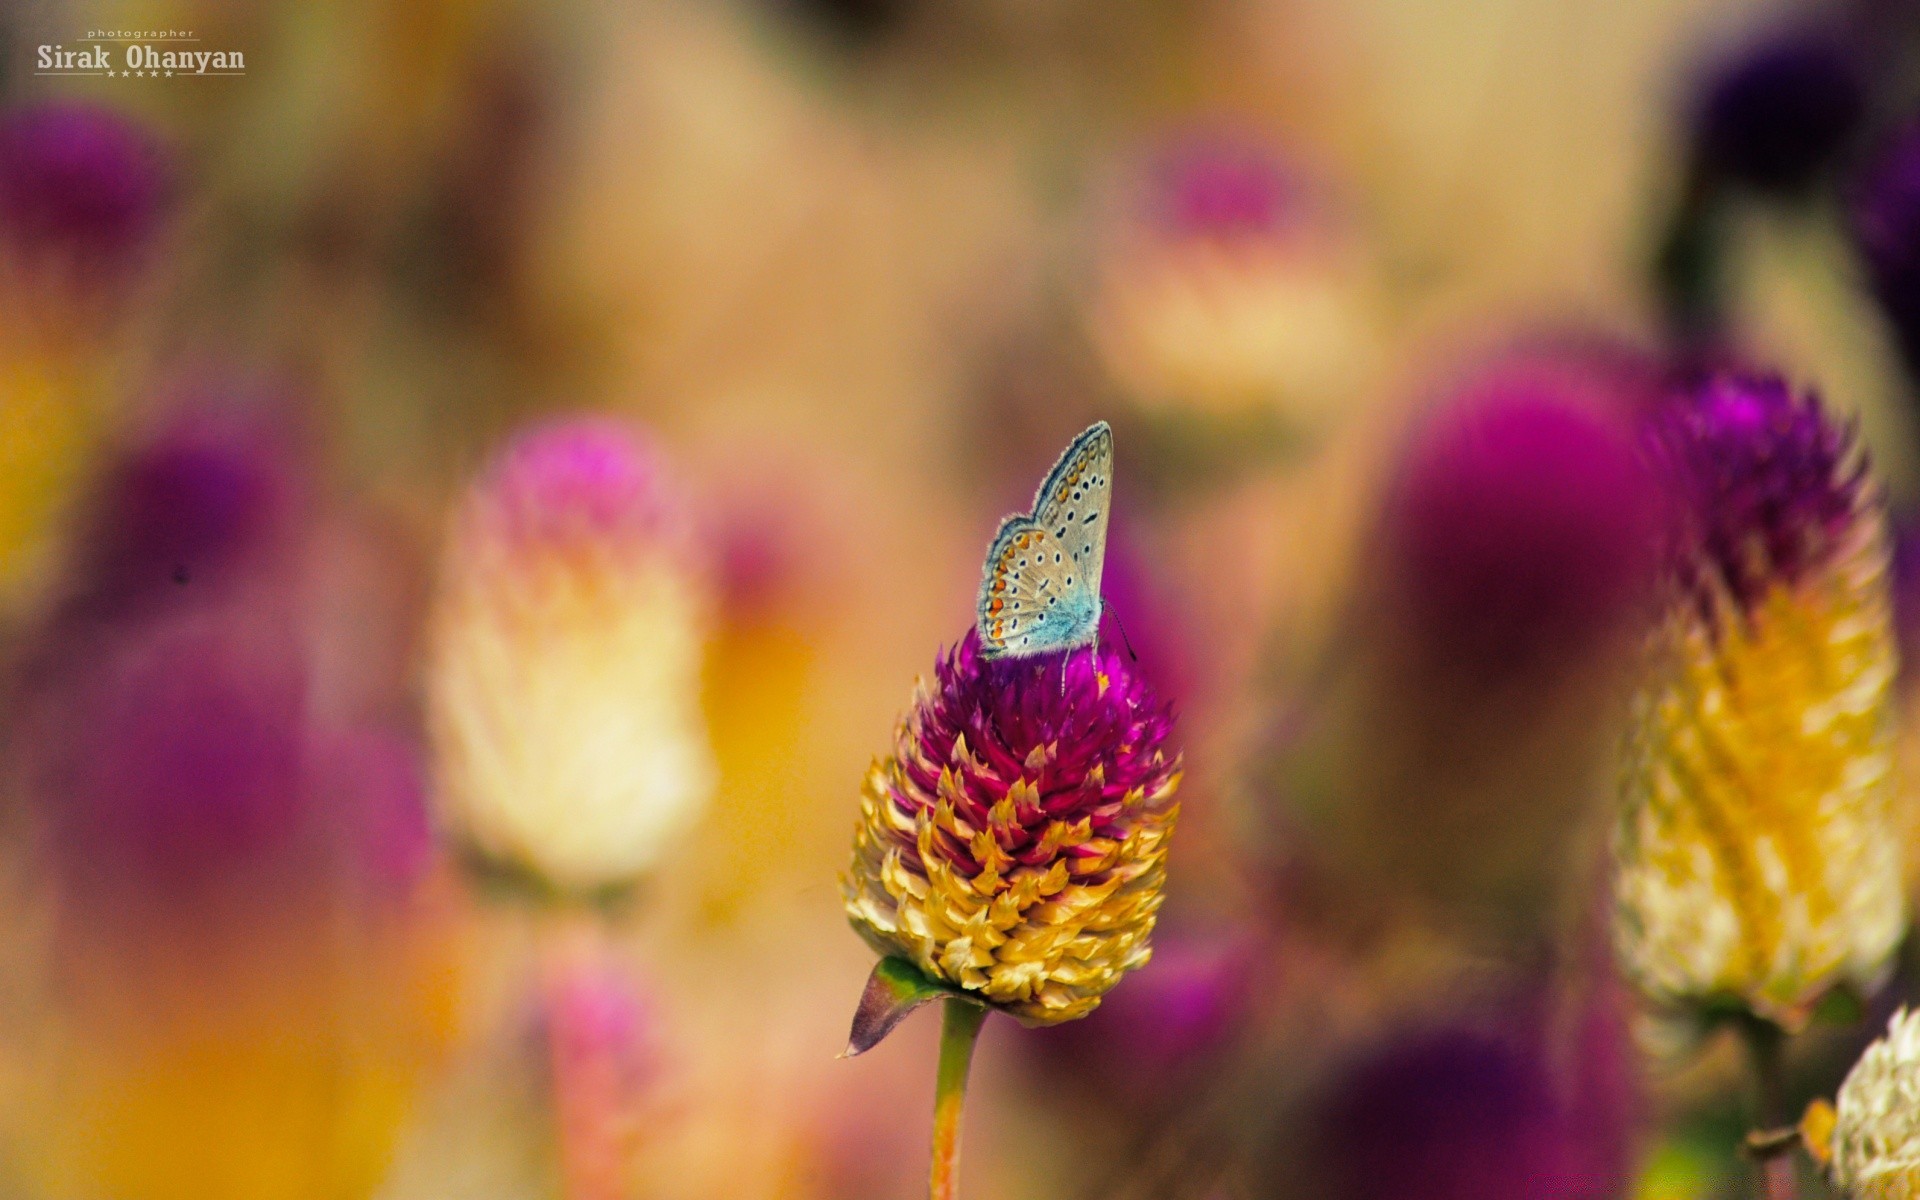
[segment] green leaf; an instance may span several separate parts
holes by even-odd
[[[878,1044],[915,1009],[933,1000],[945,997],[958,999],[983,1007],[984,1003],[979,997],[948,984],[929,978],[907,959],[889,956],[877,963],[869,979],[853,1018],[848,1044],[841,1057],[857,1056]]]
[[[1861,996],[1851,988],[1843,984],[1829,991],[1819,1002],[1813,1013],[1813,1020],[1824,1024],[1843,1025],[1855,1025],[1866,1018],[1866,1006]]]

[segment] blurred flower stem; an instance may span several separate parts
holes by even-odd
[[[1795,1200],[1797,1192],[1794,1161],[1790,1153],[1797,1141],[1774,1136],[1781,1126],[1788,1124],[1785,1090],[1784,1053],[1787,1034],[1778,1024],[1748,1013],[1740,1019],[1740,1030],[1755,1077],[1757,1100],[1755,1129],[1748,1139],[1748,1151],[1754,1159],[1760,1200]]]
[[[978,1035],[988,1011],[984,1006],[950,997],[945,1003],[940,1052],[937,1074],[930,1186],[930,1200],[953,1200],[957,1197],[962,1115],[971,1060]]]

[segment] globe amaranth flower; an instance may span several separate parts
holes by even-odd
[[[1141,186],[1144,197],[1103,254],[1092,296],[1090,326],[1103,365],[1132,402],[1149,411],[1236,419],[1256,413],[1278,418],[1295,435],[1314,434],[1357,393],[1377,336],[1367,259],[1351,225],[1326,191],[1256,140],[1233,133],[1183,138],[1157,155]]]
[[[1813,398],[1798,398],[1778,379],[1716,376],[1656,419],[1650,439],[1656,461],[1674,485],[1687,519],[1669,560],[1667,608],[1651,639],[1647,679],[1638,693],[1625,752],[1622,814],[1616,833],[1616,945],[1628,975],[1652,998],[1678,1007],[1732,1002],[1791,1028],[1834,986],[1872,987],[1905,927],[1891,769],[1891,687],[1896,669],[1883,512],[1849,432],[1834,423]]]
[[[686,522],[654,456],[630,432],[609,421],[579,420],[535,429],[511,445],[474,486],[456,520],[432,617],[429,675],[430,721],[441,777],[444,820],[486,858],[527,872],[560,890],[595,891],[630,883],[663,855],[712,790],[715,773],[698,703],[707,606]]]
[[[1886,1034],[1867,1048],[1840,1087],[1832,1113],[1824,1113],[1832,1128],[1821,1130],[1825,1143],[1814,1147],[1817,1156],[1826,1158],[1831,1179],[1850,1200],[1906,1200],[1920,1195],[1920,1013],[1901,1009],[1891,1020]],[[1812,1133],[1813,1113],[1802,1129]]]
[[[1652,575],[1660,504],[1659,485],[1637,456],[1628,415],[1643,384],[1629,363],[1591,352],[1545,348],[1503,355],[1477,369],[1419,429],[1398,470],[1387,524],[1409,625],[1426,655],[1481,678],[1509,676],[1544,662],[1562,666],[1579,661],[1579,651],[1606,643],[1643,601]]]
[[[562,947],[548,969],[542,997],[542,1017],[549,1060],[563,1196],[570,1200],[598,1200],[630,1196],[633,1161],[644,1123],[643,1103],[659,1071],[655,1021],[638,982],[605,948],[579,944]]]
[[[986,660],[973,631],[941,661],[899,727],[894,756],[874,762],[865,781],[851,867],[842,880],[845,908],[856,931],[879,953],[907,957],[927,976],[971,993],[1030,1024],[1052,1024],[1089,1014],[1123,974],[1149,960],[1148,940],[1161,902],[1165,853],[1178,811],[1179,757],[1166,749],[1173,715],[1114,646],[1030,658]]]

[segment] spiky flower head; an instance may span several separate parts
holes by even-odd
[[[846,910],[855,929],[878,953],[907,957],[928,977],[965,990],[1031,1024],[1053,1024],[1087,1015],[1124,973],[1145,963],[1162,893],[1164,858],[1178,809],[1179,757],[1167,749],[1173,713],[1112,646],[1030,658],[987,660],[971,630],[941,661],[899,727],[894,755],[874,762],[865,781],[851,867],[841,883]]]
[[[714,770],[698,704],[706,608],[685,519],[653,456],[631,432],[609,421],[577,420],[535,429],[511,444],[472,489],[456,519],[432,621],[429,680],[431,726],[441,775],[444,820],[486,858],[526,871],[561,891],[591,892],[629,884],[661,858],[712,790]]]
[[[1683,524],[1670,553],[1666,610],[1651,639],[1647,679],[1637,697],[1624,763],[1622,815],[1616,838],[1617,947],[1629,976],[1654,999],[1678,1007],[1730,1003],[1792,1027],[1836,984],[1866,989],[1879,978],[1905,924],[1891,778],[1890,701],[1896,666],[1883,513],[1848,430],[1835,424],[1814,399],[1797,397],[1777,378],[1714,377],[1654,420],[1652,452],[1682,501]]]
[[[1214,418],[1279,417],[1293,434],[1316,433],[1355,391],[1376,338],[1368,262],[1344,212],[1326,189],[1258,139],[1238,132],[1213,132],[1176,139],[1151,157],[1131,219],[1121,221],[1101,264],[1092,302],[1091,334],[1106,369],[1132,401],[1148,411],[1199,414]]]
[[[1851,1200],[1907,1200],[1920,1195],[1920,1013],[1901,1009],[1891,1020],[1885,1036],[1868,1046],[1838,1091],[1827,1145],[1815,1149],[1830,1156],[1828,1166],[1832,1179]]]

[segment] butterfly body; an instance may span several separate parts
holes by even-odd
[[[1096,639],[1102,614],[1101,585],[1112,487],[1113,447],[1111,427],[1100,421],[1077,436],[1046,476],[1029,511],[1003,520],[987,554],[976,615],[982,654],[989,658],[1030,656],[1088,645]]]

